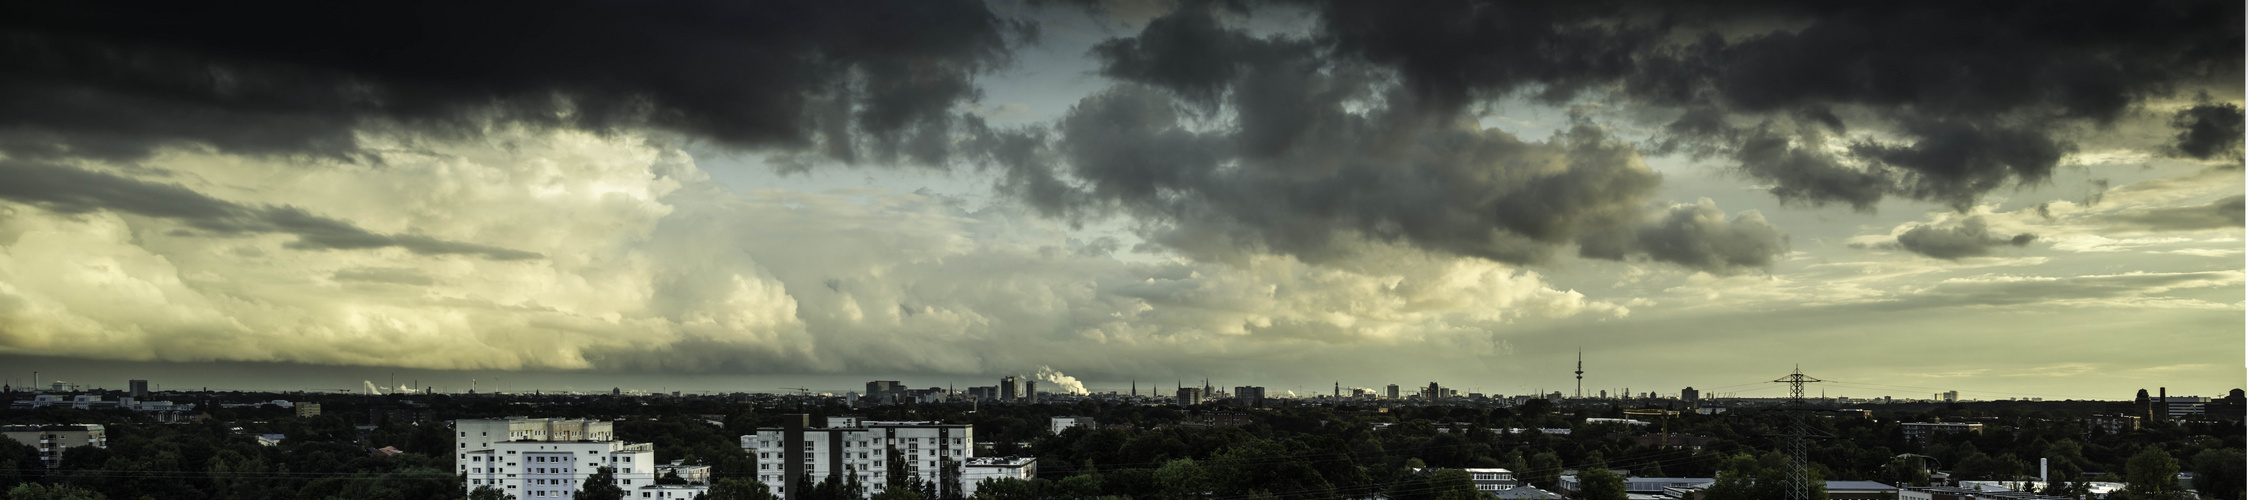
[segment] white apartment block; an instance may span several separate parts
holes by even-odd
[[[887,451],[899,450],[907,461],[905,470],[917,478],[935,481],[940,475],[944,459],[960,464],[963,484],[951,485],[965,496],[973,496],[976,477],[1028,477],[1036,472],[1033,459],[977,460],[973,453],[974,441],[970,425],[932,422],[865,421],[855,417],[829,417],[825,428],[809,428],[808,416],[793,414],[783,427],[763,428],[740,438],[742,447],[758,459],[758,479],[784,500],[797,498],[800,491],[831,477],[846,480],[855,475],[871,494],[882,492],[888,480]]]
[[[612,422],[588,420],[511,417],[503,419],[455,420],[458,472],[467,477],[466,490],[489,486],[518,499],[571,498],[600,467],[612,467],[616,484],[632,498],[691,498],[706,490],[708,486],[656,486],[657,468],[652,444],[615,441]]]
[[[100,424],[66,424],[61,425],[20,425],[0,427],[0,433],[4,433],[7,437],[37,449],[42,464],[48,468],[56,468],[69,448],[90,446],[107,449],[106,429]]]

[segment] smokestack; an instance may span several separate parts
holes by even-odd
[[[2046,482],[2050,486],[2049,473],[2049,459],[2045,458],[2040,458],[2040,482]]]

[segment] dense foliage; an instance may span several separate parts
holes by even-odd
[[[621,439],[654,443],[658,460],[713,466],[713,498],[766,500],[774,495],[756,481],[756,459],[739,448],[739,436],[793,413],[809,414],[815,426],[831,415],[859,415],[871,420],[930,420],[973,424],[979,456],[1036,456],[1040,474],[1030,481],[988,481],[978,486],[975,498],[1387,497],[1402,500],[1471,498],[1475,491],[1460,468],[1505,467],[1533,486],[1558,490],[1562,476],[1583,469],[1590,495],[1607,495],[1605,468],[1640,476],[1718,477],[1709,498],[1766,498],[1785,471],[1777,434],[1788,427],[1784,414],[1746,410],[1716,415],[1682,414],[1641,427],[1585,422],[1587,418],[1623,418],[1622,407],[1561,408],[1541,401],[1518,408],[1422,407],[1365,408],[1306,406],[1245,410],[1206,405],[1188,408],[1087,402],[1039,405],[905,405],[852,409],[832,400],[605,396],[438,397],[327,397],[327,415],[301,419],[274,408],[224,409],[192,423],[159,424],[128,412],[45,409],[0,412],[4,423],[97,423],[107,425],[111,448],[72,450],[53,471],[40,471],[35,449],[0,439],[0,492],[22,485],[110,498],[422,499],[468,497],[454,468],[447,419],[524,415],[613,419]],[[2155,423],[2139,431],[2110,435],[2081,423],[2097,403],[2018,403],[1877,406],[1869,419],[1854,413],[1813,415],[1808,453],[1813,477],[1927,485],[1931,468],[1963,480],[2019,480],[2034,477],[2039,457],[2051,461],[2054,493],[2069,493],[2088,480],[2124,481],[2192,470],[2203,498],[2241,499],[2244,437],[2239,423]],[[949,462],[932,479],[885,474],[884,500],[959,500],[963,494],[940,487],[959,467]],[[1940,435],[1923,444],[1906,440],[1901,422],[1981,421],[1983,433]],[[817,498],[867,498],[874,490],[864,477],[811,484],[806,493]],[[1100,425],[1050,435],[1049,416],[1093,416]],[[376,410],[410,403],[429,423],[393,422]],[[1245,426],[1206,426],[1197,424],[1213,412],[1246,413]],[[2156,481],[2133,492],[2157,497],[2176,494],[2177,484]],[[1692,436],[1700,447],[1660,446],[1665,430],[1676,443]],[[259,445],[256,434],[283,434],[277,446]],[[367,450],[388,445],[406,453],[372,457]]]

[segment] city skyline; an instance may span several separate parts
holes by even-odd
[[[60,379],[118,390],[133,378],[175,389],[348,390],[364,382],[504,390],[774,392],[785,386],[848,390],[873,379],[961,389],[1047,370],[1101,392],[1186,379],[1296,393],[1430,383],[1486,394],[1574,393],[1580,353],[1584,390],[1779,392],[1769,381],[1800,366],[1842,396],[2125,399],[2141,388],[2212,397],[2248,384],[2248,266],[2244,252],[2240,3],[1689,5],[1618,3],[1196,3],[943,0],[868,4],[593,4],[528,13],[497,6],[304,12],[278,23],[255,7],[119,2],[111,9],[32,4],[0,7],[0,146],[0,379]]]

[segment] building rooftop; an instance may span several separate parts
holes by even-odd
[[[965,465],[970,466],[1017,466],[1026,465],[1036,461],[1034,457],[1017,457],[1009,456],[1007,457],[973,457],[966,460]]]

